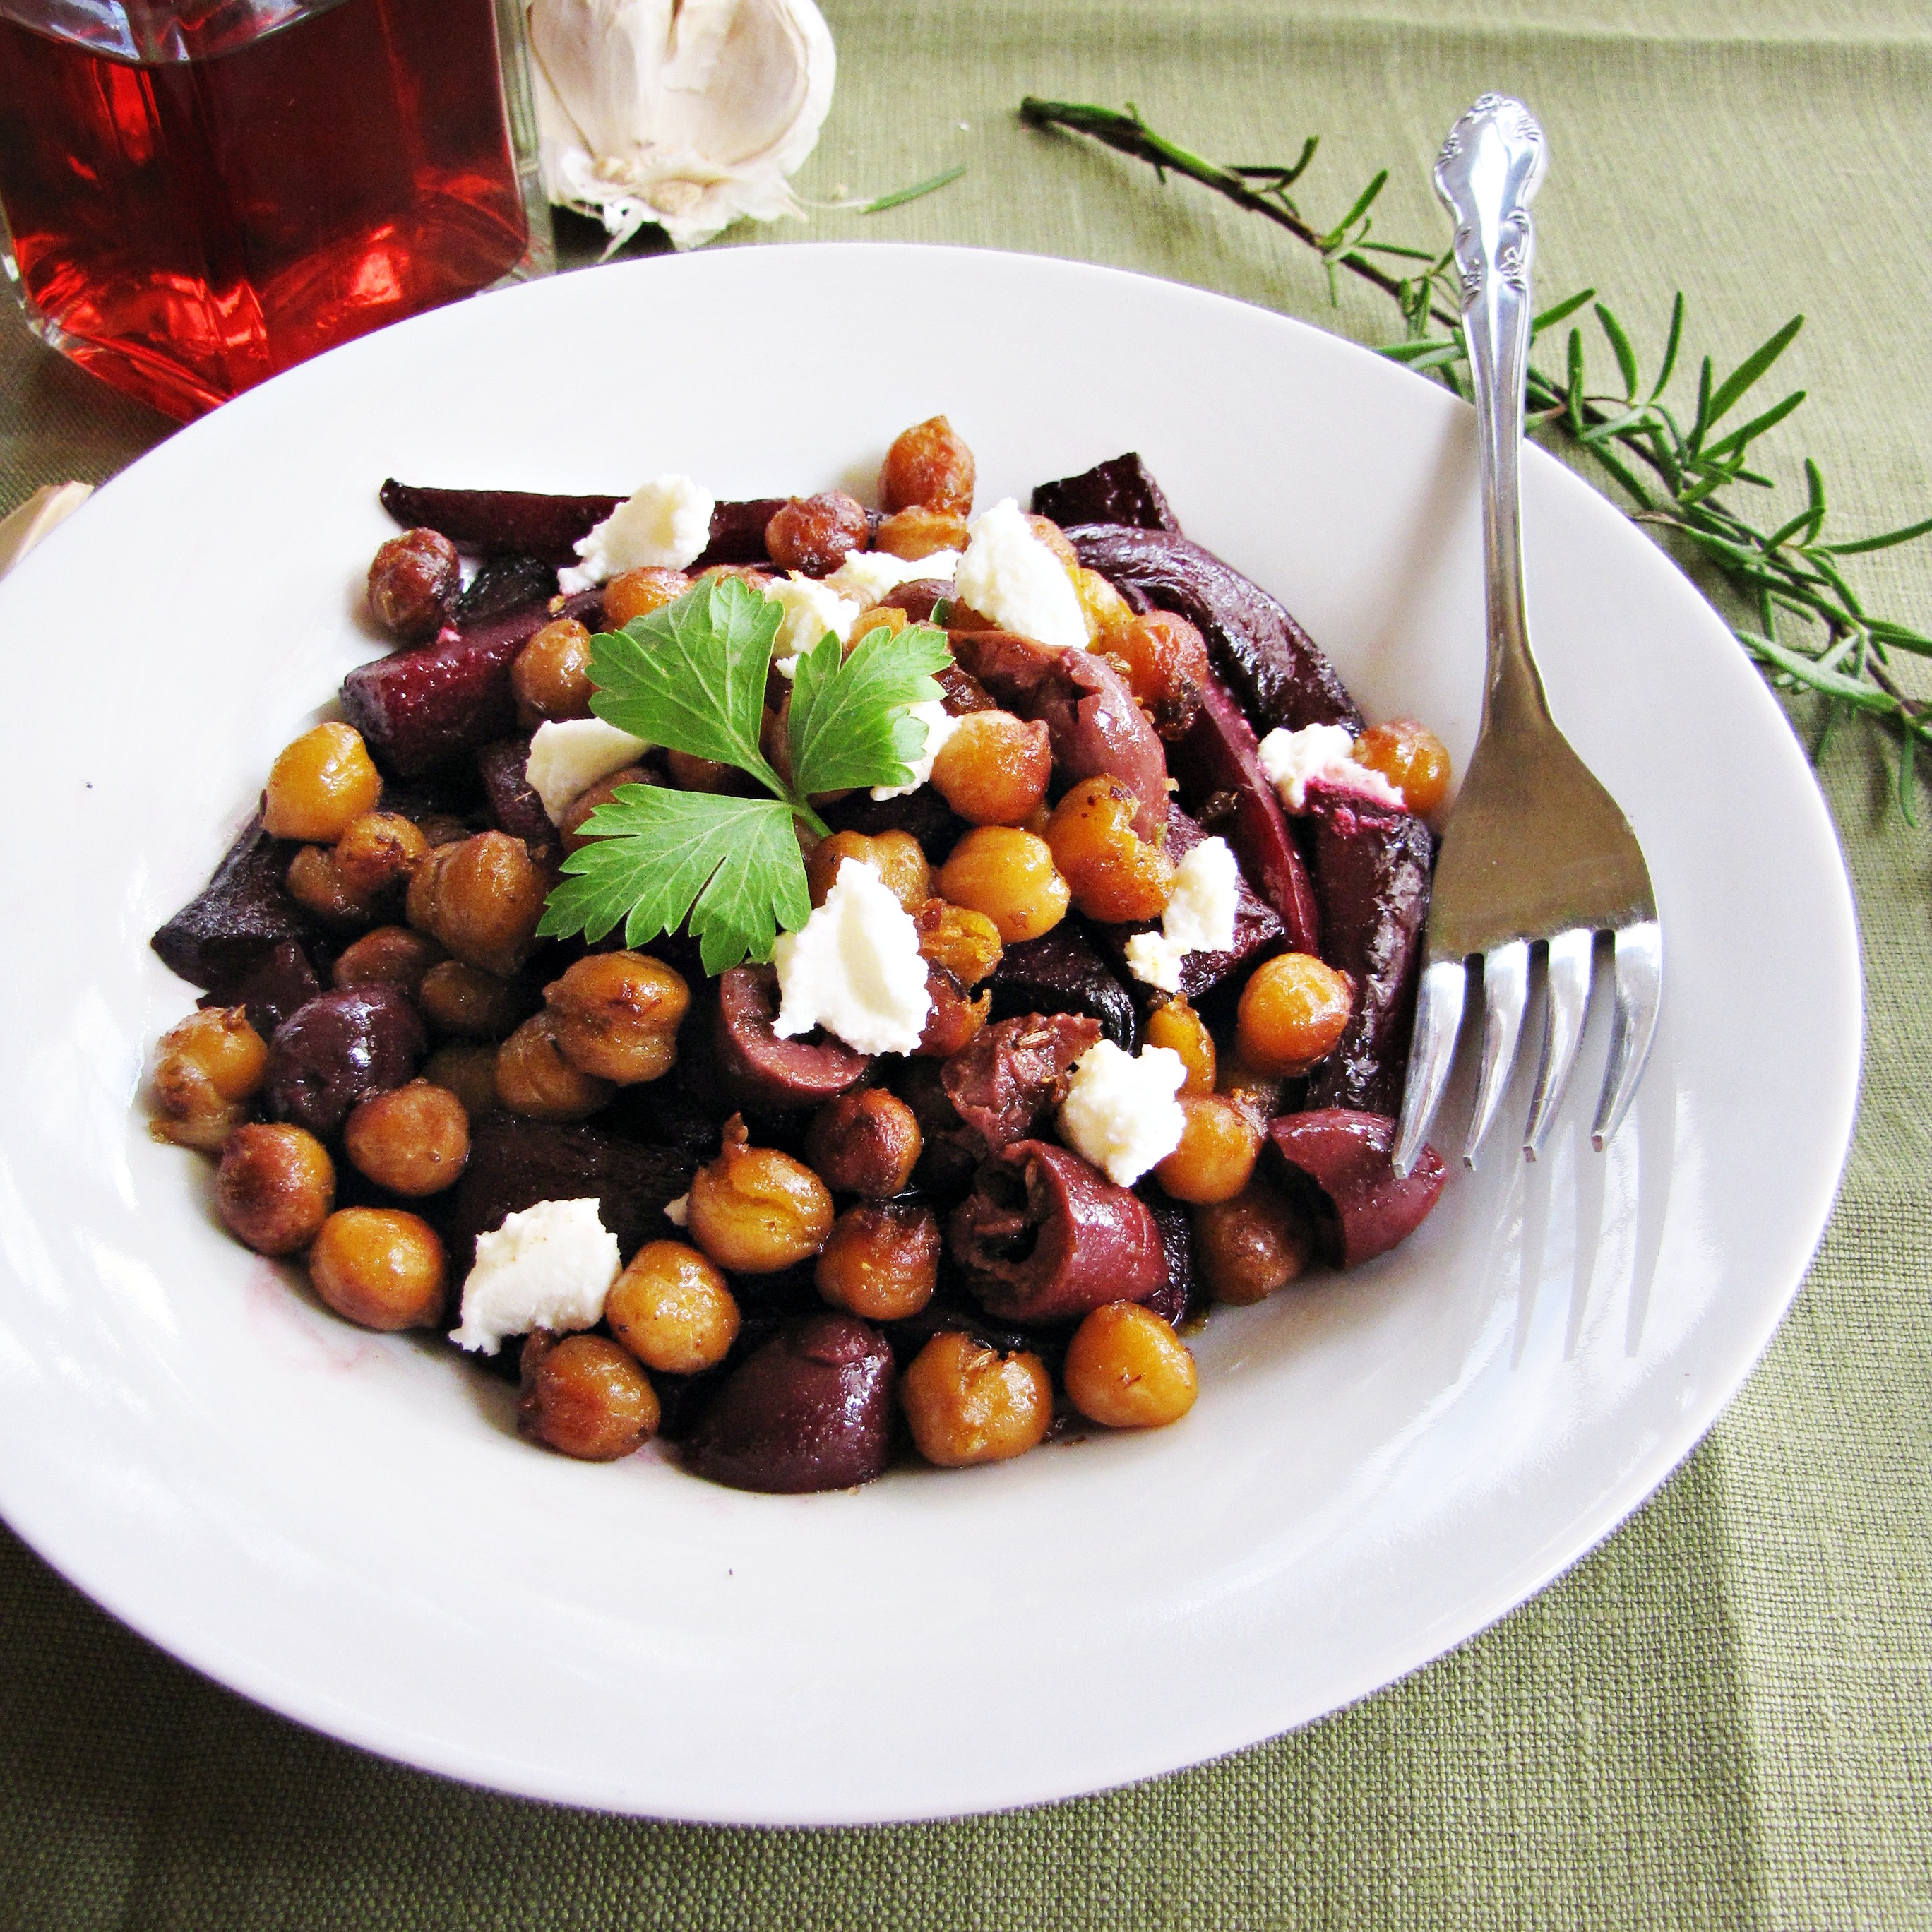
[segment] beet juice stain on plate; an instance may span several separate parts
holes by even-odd
[[[554,264],[549,214],[537,179],[523,6],[518,0],[118,0],[82,11],[60,0],[0,0],[0,234],[31,325],[43,339],[114,385],[177,418],[191,417],[322,350],[493,284],[548,272]]]

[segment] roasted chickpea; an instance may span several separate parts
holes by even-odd
[[[1052,1387],[1048,1371],[1038,1355],[1023,1351],[1003,1355],[963,1333],[948,1330],[934,1336],[920,1352],[901,1380],[900,1397],[916,1448],[926,1460],[943,1467],[960,1467],[1010,1459],[1034,1448],[1043,1439],[1052,1417]]]
[[[958,720],[934,761],[931,781],[955,812],[971,825],[1019,826],[1044,797],[1053,766],[1048,728],[1042,722],[1024,721],[1003,710],[972,712]]]
[[[812,906],[822,906],[836,880],[840,867],[848,858],[874,866],[884,883],[908,911],[916,911],[932,894],[931,873],[924,853],[910,833],[894,830],[871,836],[850,832],[838,832],[819,842],[806,864]]]
[[[527,1438],[578,1460],[609,1462],[632,1454],[656,1434],[661,1414],[657,1396],[644,1370],[626,1350],[606,1337],[581,1333],[555,1339],[539,1330],[526,1341],[520,1360],[519,1432]]]
[[[847,492],[834,490],[790,500],[769,520],[765,533],[766,545],[773,563],[782,569],[799,571],[810,577],[823,578],[836,570],[848,554],[866,548],[868,540],[868,522],[864,507]]]
[[[1178,996],[1156,1006],[1148,1016],[1146,1028],[1146,1044],[1178,1052],[1188,1072],[1182,1093],[1192,1096],[1214,1093],[1216,1075],[1216,1051],[1214,1039],[1203,1020],[1184,998]]]
[[[1245,1110],[1233,1101],[1211,1094],[1183,1094],[1180,1102],[1185,1118],[1180,1142],[1154,1168],[1155,1177],[1172,1198],[1202,1204],[1229,1200],[1239,1193],[1251,1178],[1261,1150],[1262,1129]]]
[[[665,753],[665,770],[674,788],[712,794],[730,794],[743,789],[746,776],[734,766],[673,750]]]
[[[383,543],[375,554],[368,573],[368,592],[371,610],[380,623],[399,639],[410,643],[425,642],[436,635],[460,586],[460,559],[454,543],[439,532],[419,526]]]
[[[595,841],[582,832],[581,827],[598,807],[614,801],[619,788],[629,784],[656,784],[658,781],[640,766],[626,766],[582,793],[566,807],[557,826],[566,854],[579,850]]]
[[[261,1086],[267,1065],[268,1046],[249,1021],[245,1006],[198,1009],[168,1030],[159,1042],[153,1083],[156,1101],[165,1118],[154,1124],[158,1138],[211,1152],[218,1152],[231,1131],[245,1118],[244,1104]]]
[[[990,918],[1004,944],[1010,945],[1039,937],[1056,926],[1065,915],[1071,896],[1067,882],[1055,869],[1051,850],[1045,840],[1026,830],[986,826],[970,830],[954,848],[936,881],[941,897]]]
[[[1028,514],[1027,520],[1035,538],[1052,550],[1074,584],[1077,593],[1081,566],[1073,546],[1058,524],[1042,514]]]
[[[655,1080],[669,1070],[676,1059],[677,1031],[691,1005],[688,988],[680,974],[654,958],[629,951],[590,954],[575,962],[544,992],[558,1047],[569,1061],[582,1072],[622,1085]]]
[[[416,1004],[432,1028],[440,1034],[467,1040],[490,1040],[508,1034],[523,1016],[526,1010],[520,989],[513,983],[459,961],[446,959],[426,970],[416,992]]]
[[[430,849],[460,841],[471,835],[472,828],[460,816],[451,812],[435,812],[422,814],[415,822]]]
[[[1088,917],[1114,923],[1158,918],[1164,910],[1172,891],[1174,866],[1162,850],[1140,838],[1133,827],[1141,806],[1138,795],[1120,780],[1102,775],[1082,781],[1070,789],[1055,808],[1046,835],[1055,867],[1067,882],[1075,906]]]
[[[918,1313],[930,1301],[936,1287],[941,1244],[938,1218],[928,1208],[869,1200],[847,1210],[836,1221],[815,1264],[814,1280],[820,1294],[831,1305],[866,1319],[886,1322]]]
[[[967,518],[963,513],[914,505],[884,518],[873,536],[874,549],[908,561],[917,561],[944,550],[963,551],[970,538]]]
[[[1164,1426],[1179,1420],[1193,1406],[1198,1390],[1198,1372],[1192,1354],[1166,1321],[1144,1306],[1119,1301],[1095,1309],[1083,1318],[1069,1346],[1063,1377],[1068,1398],[1082,1415],[1108,1428],[1140,1428]]]
[[[927,967],[928,1014],[919,1042],[912,1052],[919,1058],[944,1059],[963,1049],[985,1026],[990,1017],[992,994],[988,988],[976,1000],[969,998],[957,977],[944,966],[928,961]]]
[[[532,730],[544,722],[588,718],[593,688],[589,674],[592,636],[586,627],[574,619],[562,616],[541,626],[519,652],[512,666],[511,682],[519,724]],[[606,587],[606,621],[614,630],[624,620],[610,616],[610,597],[623,579],[620,577]]]
[[[375,916],[376,896],[352,888],[343,876],[333,848],[320,845],[304,845],[298,850],[290,861],[284,881],[290,895],[308,912],[328,925],[344,928],[367,923]]]
[[[905,1102],[881,1088],[867,1088],[837,1096],[819,1107],[807,1135],[804,1149],[808,1162],[831,1190],[882,1199],[898,1194],[908,1186],[923,1145],[917,1119]]]
[[[1357,762],[1379,772],[1400,793],[1408,810],[1424,817],[1436,812],[1445,800],[1452,772],[1448,751],[1436,734],[1414,720],[1397,719],[1371,728],[1357,740],[1352,754]]]
[[[1103,653],[1112,652],[1135,617],[1135,612],[1112,583],[1099,572],[1083,567],[1076,570],[1074,584],[1087,620],[1092,648]]]
[[[1334,1049],[1347,1026],[1354,999],[1350,979],[1310,954],[1286,953],[1265,961],[1256,969],[1242,991],[1237,1012],[1237,1047],[1242,1060],[1258,1071],[1280,1077],[1295,1077],[1304,1073]]]
[[[792,1266],[818,1252],[830,1232],[834,1216],[831,1195],[818,1175],[801,1162],[776,1150],[752,1148],[741,1118],[734,1115],[726,1125],[722,1150],[717,1159],[700,1169],[688,1192],[688,1231],[692,1240],[717,1265],[736,1272],[764,1274]]]
[[[262,808],[263,826],[272,836],[332,844],[356,815],[376,808],[381,794],[381,779],[359,734],[345,723],[319,724],[285,747],[274,762],[265,791]]]
[[[692,588],[692,580],[682,572],[670,568],[645,566],[621,573],[604,586],[604,622],[608,628],[617,630],[635,619],[670,604]]]
[[[358,814],[344,830],[334,850],[337,868],[345,885],[352,891],[370,897],[390,887],[406,883],[416,863],[430,850],[429,842],[413,822],[398,813],[375,812]]]
[[[338,988],[376,982],[394,983],[416,996],[428,970],[444,960],[443,950],[432,938],[405,926],[391,925],[378,927],[356,940],[339,955],[332,972],[332,983]]]
[[[972,453],[942,414],[902,431],[890,447],[879,476],[880,504],[890,514],[916,506],[964,517],[970,513],[976,470]]]
[[[236,1238],[263,1255],[284,1255],[307,1247],[320,1230],[332,1207],[334,1190],[334,1166],[320,1142],[306,1130],[291,1125],[250,1124],[236,1128],[224,1145],[215,1187],[216,1204],[224,1222]]]
[[[1196,1263],[1203,1283],[1215,1300],[1238,1306],[1257,1303],[1300,1276],[1312,1252],[1312,1233],[1306,1218],[1286,1196],[1264,1181],[1252,1180],[1240,1193],[1225,1202],[1196,1207],[1192,1212]]]
[[[1102,648],[1119,664],[1136,699],[1148,714],[1158,734],[1168,740],[1182,736],[1192,722],[1210,668],[1204,639],[1198,629],[1185,619],[1167,612],[1155,612],[1131,618],[1125,627],[1110,635]]]
[[[874,632],[883,628],[896,637],[904,631],[910,620],[905,610],[896,606],[878,605],[865,609],[854,622],[843,650],[847,657]]]
[[[682,1242],[666,1240],[648,1243],[634,1256],[607,1296],[604,1315],[618,1340],[648,1368],[666,1373],[692,1375],[724,1360],[739,1332],[740,1312],[724,1276],[704,1254]]]
[[[991,976],[1004,954],[998,928],[986,915],[934,897],[925,901],[914,913],[922,957],[950,970],[963,986],[971,987]]]
[[[442,1244],[434,1230],[418,1216],[400,1210],[352,1208],[330,1214],[316,1239],[308,1260],[311,1280],[319,1296],[333,1311],[367,1328],[386,1332],[434,1325],[444,1306],[447,1267]]]
[[[410,925],[430,934],[458,960],[498,976],[508,976],[521,965],[532,947],[548,888],[544,877],[520,840],[493,830],[434,850],[418,866],[410,882],[406,911]]]
[[[469,1158],[470,1137],[467,1112],[459,1096],[422,1078],[370,1096],[355,1106],[344,1125],[344,1147],[350,1162],[366,1178],[394,1192],[414,1198],[436,1193],[454,1184]]]
[[[452,1094],[461,1104],[466,1117],[472,1121],[496,1110],[495,1068],[498,1048],[490,1045],[453,1043],[439,1048],[423,1066],[423,1078]]]
[[[497,1054],[495,1071],[496,1100],[506,1111],[532,1119],[560,1123],[582,1120],[606,1106],[616,1090],[613,1084],[581,1070],[563,1054],[557,1039],[554,1018],[546,1011],[526,1019],[502,1044]]]

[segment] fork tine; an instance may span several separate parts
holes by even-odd
[[[1466,1167],[1473,1170],[1508,1082],[1514,1060],[1526,1002],[1529,956],[1529,942],[1516,940],[1496,948],[1484,956],[1483,968],[1485,1016],[1479,1089],[1462,1156]]]
[[[1615,936],[1616,1000],[1612,1034],[1603,1090],[1592,1131],[1592,1147],[1601,1153],[1622,1120],[1641,1080],[1654,1039],[1660,1004],[1662,962],[1661,927],[1652,920],[1618,930]]]
[[[1407,1078],[1391,1166],[1397,1177],[1407,1177],[1420,1153],[1448,1080],[1466,998],[1468,968],[1460,959],[1437,962],[1426,968],[1421,977],[1412,1036]]]
[[[1594,932],[1579,928],[1558,934],[1548,940],[1544,1041],[1537,1081],[1523,1143],[1526,1157],[1533,1161],[1540,1153],[1567,1090],[1580,1043],[1591,982]]]

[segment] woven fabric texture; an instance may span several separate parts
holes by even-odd
[[[1932,1924],[1932,1220],[1924,1202],[1932,1126],[1932,1012],[1921,990],[1932,928],[1932,836],[1901,823],[1866,743],[1846,729],[1822,768],[1855,878],[1867,958],[1869,1040],[1859,1133],[1835,1217],[1791,1317],[1743,1394],[1676,1478],[1603,1548],[1492,1631],[1354,1710],[1228,1760],[1138,1787],[1019,1815],[874,1831],[758,1833],[664,1826],[544,1809],[407,1772],[306,1732],[205,1682],[110,1622],[0,1531],[0,1931],[256,1928],[683,1927],[734,1928],[1401,1926],[1883,1928]],[[878,217],[824,212],[780,238],[902,238],[1001,246],[1101,260],[1195,282],[1378,340],[1391,316],[1352,289],[1333,308],[1318,263],[1283,237],[1187,184],[1016,124],[1022,94],[1138,104],[1156,125],[1220,158],[1291,160],[1306,133],[1323,136],[1304,206],[1333,220],[1377,166],[1392,170],[1378,226],[1390,239],[1441,236],[1426,173],[1442,130],[1482,90],[1520,92],[1550,129],[1556,162],[1538,206],[1542,290],[1595,284],[1654,351],[1676,286],[1691,299],[1690,346],[1732,360],[1795,310],[1812,317],[1785,366],[1812,396],[1785,451],[1819,459],[1847,533],[1931,513],[1932,18],[1921,0],[825,0],[841,51],[838,100],[802,187],[820,200],[879,192],[964,160],[969,172],[946,190]],[[167,428],[39,348],[0,300],[0,512],[43,481],[110,476]],[[1861,561],[1856,578],[1876,608],[1932,631],[1932,559],[1924,546]],[[1766,1052],[1804,1052],[1804,1013]],[[587,260],[595,238],[574,226],[566,252]]]

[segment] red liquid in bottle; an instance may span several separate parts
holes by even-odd
[[[138,65],[33,32],[0,16],[0,192],[24,292],[40,332],[107,380],[178,417],[191,416],[326,347],[490,284],[519,262],[530,239],[506,124],[492,0],[341,0],[230,50],[200,52],[184,28],[188,58]]]

